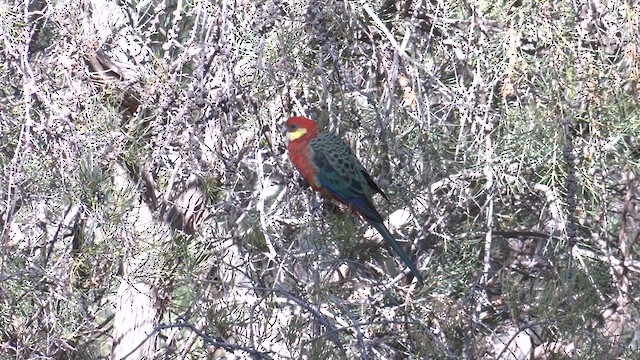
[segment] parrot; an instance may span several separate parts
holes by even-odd
[[[283,127],[288,139],[288,152],[291,162],[311,188],[324,197],[342,204],[361,216],[367,223],[377,230],[387,243],[403,261],[422,286],[424,279],[413,263],[399,245],[384,224],[383,219],[372,203],[372,195],[378,193],[388,200],[387,196],[373,180],[359,160],[355,157],[350,148],[341,138],[330,132],[318,132],[316,121],[303,117],[296,116],[288,118]]]

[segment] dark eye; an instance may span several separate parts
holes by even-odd
[[[295,124],[291,124],[290,127],[291,130],[293,130],[297,129],[298,126]]]

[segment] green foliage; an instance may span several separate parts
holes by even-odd
[[[628,1],[582,4],[542,1],[508,2],[330,2],[92,1],[42,1],[0,3],[0,238],[0,353],[16,359],[37,357],[91,359],[102,357],[157,358],[170,354],[190,359],[231,356],[286,358],[526,358],[637,358],[637,265],[634,260],[640,192],[637,177],[640,157],[638,7]],[[278,127],[293,114],[309,116],[346,139],[391,201],[375,198],[379,210],[427,280],[422,289],[406,282],[401,263],[350,213],[321,202],[302,184],[286,157],[286,144]]]

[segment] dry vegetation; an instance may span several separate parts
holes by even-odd
[[[4,0],[0,12],[0,359],[193,359],[227,357],[266,359],[464,359],[639,358],[640,328],[637,249],[640,236],[640,121],[638,117],[640,62],[639,6],[632,1],[331,1],[36,0]],[[323,202],[304,185],[289,163],[280,124],[291,114],[310,116],[347,139],[392,201],[375,198],[390,227],[426,277],[425,287],[418,287],[394,256],[364,224]]]

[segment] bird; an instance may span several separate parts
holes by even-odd
[[[288,152],[291,162],[311,188],[323,196],[346,206],[356,213],[380,233],[382,237],[402,260],[422,286],[424,279],[414,264],[400,246],[384,224],[383,219],[372,202],[372,196],[376,193],[380,194],[388,201],[387,196],[374,181],[348,146],[341,138],[330,132],[319,132],[316,122],[308,118],[299,116],[292,116],[286,121],[283,127],[288,139]]]

